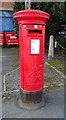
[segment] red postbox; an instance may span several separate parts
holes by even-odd
[[[0,45],[4,45],[4,31],[0,31]]]
[[[49,19],[50,15],[47,13],[37,10],[22,10],[24,11],[20,11],[16,13],[14,13],[14,18],[18,21],[19,27],[19,38],[20,54],[20,87],[22,95],[22,102],[25,103],[27,101],[32,101],[34,103],[41,103],[42,99],[42,96],[44,84],[44,52],[45,46],[44,48],[45,42],[45,24],[46,26],[45,21],[47,21]]]
[[[12,31],[8,31],[10,32],[5,32],[6,45],[18,45],[19,44],[18,39],[16,36],[16,34]]]

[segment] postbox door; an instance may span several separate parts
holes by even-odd
[[[29,37],[28,39],[24,39],[24,51],[22,52],[24,52],[23,56],[24,54],[24,58],[23,62],[24,62],[23,66],[24,70],[23,68],[24,72],[24,86],[23,86],[25,90],[34,91],[39,90],[43,88],[44,74],[44,45],[42,37],[37,37],[39,36],[35,37]]]
[[[34,34],[31,33],[29,36],[27,30],[23,27],[24,26],[20,24],[20,38],[19,43],[20,41],[19,45],[20,43],[20,88],[24,90],[31,91],[36,91],[42,89],[44,84],[44,34],[45,30],[46,29],[42,28],[42,33],[40,34],[34,33],[36,34],[32,33]]]

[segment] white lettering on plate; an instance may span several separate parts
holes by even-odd
[[[31,39],[31,54],[39,54],[40,52],[40,39]]]

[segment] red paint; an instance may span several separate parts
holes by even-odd
[[[0,45],[4,45],[4,31],[0,31]]]
[[[6,45],[18,45],[19,43],[19,42],[18,38],[17,38],[15,33],[13,31],[9,32],[11,31],[7,32],[5,32]]]
[[[19,20],[19,38],[20,54],[20,89],[26,90],[29,91],[36,91],[42,89],[43,89],[44,83],[44,53],[45,45],[44,47],[45,43],[45,24],[46,26],[45,22],[48,18],[49,20],[50,15],[47,13],[41,11],[33,10],[25,10],[23,11],[19,11],[21,12],[14,13],[14,17],[18,22]],[[31,45],[32,43],[32,47]],[[31,52],[32,50],[32,54]]]

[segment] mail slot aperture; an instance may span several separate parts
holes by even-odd
[[[42,34],[42,31],[40,30],[28,30],[28,34]]]

